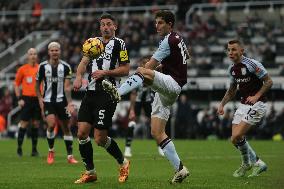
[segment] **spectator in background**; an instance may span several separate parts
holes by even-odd
[[[71,56],[69,61],[72,71],[76,71],[78,64],[78,62],[80,62],[82,56],[81,53],[81,48],[79,46],[76,46],[75,48],[74,46],[74,50]]]
[[[219,137],[223,139],[228,139],[231,135],[231,128],[232,116],[231,114],[232,110],[230,109],[226,109],[223,118],[222,117],[219,129]]]
[[[191,116],[190,117],[191,112],[191,108],[186,95],[184,94],[183,93],[180,97],[180,98],[177,105],[177,110],[175,124],[176,132],[176,136],[179,138],[187,138],[188,131],[192,129],[190,129],[188,128],[193,126],[189,125],[190,120]]]
[[[284,121],[284,108],[283,108],[280,113],[281,114],[277,115],[274,128],[274,135],[278,134],[282,134],[280,135],[284,136],[284,129],[283,125]]]
[[[35,0],[33,5],[32,8],[32,16],[36,18],[39,18],[42,14],[42,5],[40,1],[39,0]]]
[[[267,43],[262,51],[262,53],[261,53],[263,57],[262,60],[265,64],[263,65],[266,67],[273,68],[271,67],[276,67],[277,65],[275,63],[275,56],[276,56],[274,52],[272,50],[269,44]]]
[[[6,120],[3,115],[0,114],[0,138],[1,138],[3,134],[6,130]]]
[[[4,133],[6,129],[7,125],[7,117],[8,113],[12,110],[13,104],[13,99],[8,88],[6,87],[4,87],[3,90],[3,97],[1,93],[0,98],[0,138],[3,132]]]
[[[13,104],[13,99],[11,94],[8,88],[6,86],[3,90],[3,95],[1,99],[0,100],[0,113],[7,121],[7,116],[10,111],[12,110]]]

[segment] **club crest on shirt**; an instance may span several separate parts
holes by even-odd
[[[62,77],[64,76],[64,72],[61,68],[58,72],[58,74],[61,78]]]
[[[246,68],[241,68],[241,71],[242,75],[246,75],[247,71],[246,73]]]
[[[46,70],[45,73],[46,76],[51,76],[51,71],[50,70]]]

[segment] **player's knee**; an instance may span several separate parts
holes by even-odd
[[[151,136],[155,139],[157,140],[161,134],[159,134],[161,133],[155,130],[151,130]]]
[[[65,135],[70,135],[71,132],[69,127],[66,125],[65,125],[61,127],[64,134]]]
[[[236,145],[238,141],[242,140],[242,136],[243,137],[241,134],[237,133],[231,136],[231,142],[235,145]]]
[[[95,138],[95,143],[99,146],[104,147],[105,145],[105,140],[101,139],[103,138],[97,137],[99,138]]]
[[[152,70],[141,67],[138,67],[137,70],[137,72],[144,76],[144,78],[151,79],[152,79],[154,74]]]
[[[35,128],[39,128],[40,126],[40,122],[38,121],[34,121],[33,124],[34,129]]]
[[[78,130],[77,134],[77,138],[80,140],[86,139],[89,135],[90,134],[84,131]]]
[[[48,128],[53,129],[55,128],[56,124],[56,122],[51,120],[52,121],[47,121],[47,124]]]
[[[24,121],[21,121],[19,124],[20,127],[23,128],[27,128],[29,123]]]

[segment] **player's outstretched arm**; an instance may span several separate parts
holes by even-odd
[[[82,84],[82,80],[83,76],[86,71],[86,68],[90,60],[91,59],[86,56],[83,56],[83,57],[80,62],[77,68],[76,77],[73,84],[74,90],[77,91],[81,88]]]
[[[224,110],[223,109],[226,104],[232,99],[235,97],[237,90],[237,84],[235,83],[231,83],[230,86],[226,92],[222,100],[219,105],[218,110],[218,114],[222,115],[224,114]]]
[[[120,66],[114,69],[110,70],[96,70],[96,71],[92,73],[92,78],[97,79],[98,79],[102,78],[106,76],[115,77],[119,77],[128,76],[130,68],[130,65],[128,64],[121,64]]]

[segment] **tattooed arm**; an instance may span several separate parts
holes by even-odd
[[[263,85],[257,93],[253,96],[249,96],[246,101],[247,102],[253,104],[255,104],[264,93],[265,93],[272,87],[273,83],[272,79],[271,78],[267,73],[262,79],[263,81]]]
[[[229,88],[226,92],[222,100],[219,105],[218,110],[218,114],[223,115],[224,113],[224,107],[229,101],[235,97],[237,90],[237,84],[235,83],[231,83]]]

